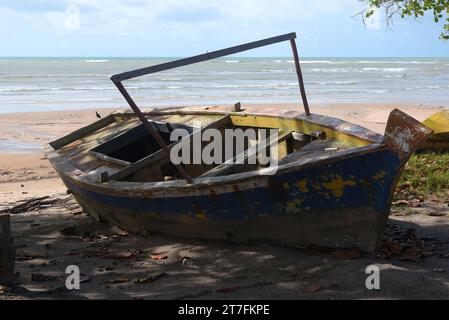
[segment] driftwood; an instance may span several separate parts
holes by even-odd
[[[49,196],[45,196],[43,197],[35,198],[31,199],[12,207],[11,208],[0,211],[0,212],[4,212],[12,214],[17,214],[26,212],[41,208],[43,206],[51,205],[60,200],[62,199],[58,198],[52,198],[51,200]]]
[[[10,228],[10,216],[7,214],[0,214],[0,280],[5,279],[14,275],[15,253],[15,249],[13,246]]]

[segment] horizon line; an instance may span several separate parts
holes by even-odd
[[[170,59],[181,59],[187,56],[0,56],[0,59],[13,59],[18,58],[22,59],[31,58],[40,58],[44,59],[55,58],[82,59],[93,59],[91,58],[100,59],[155,59],[159,58]],[[449,58],[449,56],[303,56],[299,59],[307,59],[318,58],[322,59],[327,58],[333,59],[338,58],[344,59],[377,58],[419,58],[434,59]],[[233,58],[234,59],[250,59],[273,58],[288,58],[292,59],[292,56],[231,56],[227,57],[222,57],[217,59]]]

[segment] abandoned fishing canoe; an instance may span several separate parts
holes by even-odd
[[[419,151],[449,151],[449,110],[443,110],[434,114],[422,123],[434,131],[419,147]]]
[[[405,163],[417,147],[431,132],[427,127],[398,110],[394,110],[390,115],[384,136],[343,120],[310,113],[304,88],[295,41],[296,34],[292,33],[121,74],[111,78],[134,112],[116,112],[51,143],[44,148],[48,158],[70,191],[85,211],[98,219],[102,219],[131,232],[150,231],[188,237],[234,241],[272,241],[287,244],[305,245],[318,244],[324,247],[341,248],[357,248],[367,252],[375,251],[381,241],[395,187]],[[122,82],[136,77],[247,50],[282,41],[291,41],[302,100],[305,112],[288,109],[236,105],[231,107],[219,106],[141,110],[127,92]],[[227,130],[268,130],[276,132],[263,141],[247,141],[243,152],[236,152],[224,159],[223,163],[175,164],[170,157],[171,151],[190,142],[196,134],[213,128],[221,133]],[[244,161],[254,157],[255,150],[265,151],[277,161],[276,170],[267,172],[266,163]],[[177,128],[186,131],[187,135],[175,141],[170,138]],[[196,153],[192,150],[189,156],[194,157]],[[201,146],[208,143],[202,140]]]

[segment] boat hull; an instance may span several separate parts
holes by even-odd
[[[98,219],[103,219],[126,230],[133,232],[149,231],[171,234],[179,236],[242,242],[255,241],[272,241],[286,244],[306,246],[316,244],[324,247],[341,248],[358,248],[366,252],[375,251],[379,246],[388,215],[392,192],[402,163],[395,153],[388,149],[379,150],[336,159],[327,163],[308,166],[271,176],[260,176],[245,182],[245,188],[236,183],[198,187],[173,196],[168,191],[165,196],[137,195],[103,192],[96,190],[60,172],[65,183],[85,210]]]

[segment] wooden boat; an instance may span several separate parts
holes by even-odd
[[[93,216],[132,232],[150,231],[188,237],[244,242],[249,241],[270,241],[287,244],[304,245],[316,244],[333,248],[358,248],[369,253],[377,249],[381,241],[395,187],[405,163],[418,146],[432,131],[399,110],[394,110],[390,115],[384,136],[343,120],[309,113],[294,41],[295,33],[256,42],[119,75],[112,78],[130,105],[134,112],[116,112],[90,125],[50,143],[45,149],[48,158],[70,191],[82,207]],[[240,50],[290,39],[294,53],[305,112],[269,107],[248,107],[244,109],[216,106],[202,107],[153,109],[142,112],[122,86],[121,81],[140,75],[236,52]],[[273,154],[279,161],[276,174],[267,175],[262,165],[237,163],[236,156],[222,164],[194,164],[175,165],[170,161],[169,152],[199,131],[213,128],[222,131],[229,128],[247,130],[257,128],[276,129],[278,147]],[[170,133],[179,128],[186,129],[191,135],[176,142],[169,142]],[[251,154],[252,147],[248,145],[245,155]]]
[[[443,110],[434,114],[423,122],[423,124],[432,129],[435,132],[429,136],[419,147],[419,151],[449,151],[449,110]]]

